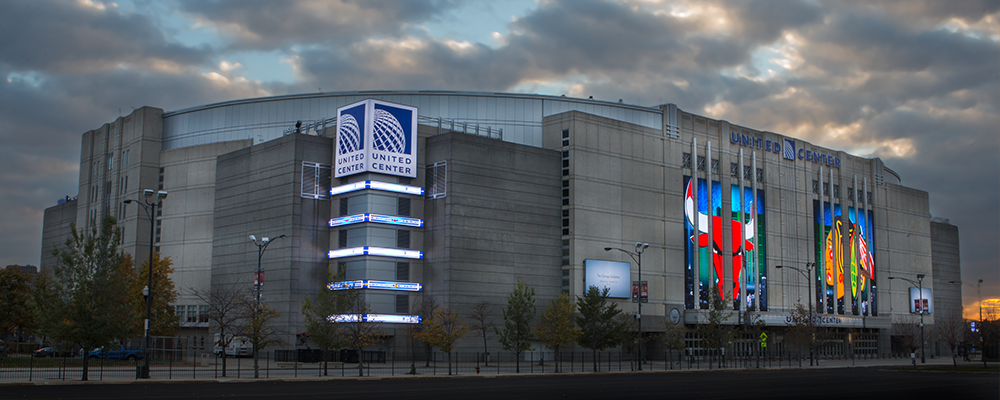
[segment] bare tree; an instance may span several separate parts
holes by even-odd
[[[250,296],[249,289],[234,283],[232,284],[213,284],[208,292],[195,290],[194,295],[208,306],[207,316],[212,330],[216,331],[220,338],[214,344],[222,349],[219,354],[222,358],[222,377],[227,376],[226,349],[243,329],[247,319],[249,311],[245,303]]]
[[[492,318],[493,307],[488,301],[482,301],[472,306],[471,318],[474,322],[471,327],[476,336],[482,337],[484,348],[484,361],[488,367],[488,350],[487,343],[490,333],[496,328]]]
[[[957,368],[957,350],[964,339],[964,330],[965,322],[960,314],[949,313],[947,314],[940,314],[935,317],[935,336],[937,340],[947,345],[952,355],[953,361],[953,365]]]
[[[347,312],[338,323],[343,323],[346,342],[349,347],[356,350],[358,357],[359,376],[363,376],[363,367],[364,363],[363,354],[363,349],[375,343],[382,335],[378,329],[377,324],[364,318],[366,315],[371,313],[371,307],[367,302],[363,292],[359,290],[350,290],[345,293],[347,305]]]
[[[810,365],[813,365],[813,359],[812,352],[815,348],[817,329],[815,321],[810,314],[805,305],[800,302],[796,302],[795,306],[789,314],[786,332],[785,339],[789,344],[797,346],[799,350],[799,363],[801,367],[801,349],[804,344],[810,351]]]
[[[901,346],[910,350],[911,354],[916,352],[920,347],[920,329],[915,317],[911,316],[903,316],[896,319],[892,322],[891,329],[893,340]]]

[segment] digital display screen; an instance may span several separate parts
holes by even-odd
[[[933,314],[933,299],[931,289],[927,288],[920,289],[913,287],[909,287],[910,303],[910,313]]]
[[[422,251],[373,247],[364,246],[360,247],[331,250],[328,253],[328,258],[339,258],[355,256],[368,255],[405,258],[416,259],[421,259],[423,255]]]
[[[631,282],[630,275],[630,263],[622,262],[600,260],[584,259],[586,286],[595,286],[599,289],[609,288],[609,298],[629,298]]]
[[[422,283],[408,282],[380,281],[372,280],[355,280],[353,281],[330,282],[326,287],[330,290],[368,289],[403,291],[422,291]]]
[[[329,219],[329,227],[335,227],[365,222],[370,222],[394,225],[417,227],[423,227],[423,220],[414,218],[391,216],[376,214],[366,214],[368,213]]]
[[[416,315],[373,314],[340,314],[338,315],[332,315],[327,318],[328,322],[339,323],[347,323],[363,321],[368,322],[393,323],[412,324],[417,324],[421,322],[421,317]]]
[[[400,193],[415,195],[424,195],[424,188],[377,181],[363,181],[335,187],[330,190],[331,195],[336,195],[360,190],[369,189],[379,190]]]

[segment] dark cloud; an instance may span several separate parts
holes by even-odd
[[[285,50],[291,45],[306,46],[316,43],[331,43],[348,44],[371,36],[396,38],[410,32],[410,28],[415,24],[435,19],[444,11],[453,7],[453,0],[303,0],[278,2],[266,0],[179,0],[181,7],[184,12],[230,36],[233,40],[232,47],[238,49],[251,49],[267,51],[276,49]]]
[[[22,71],[76,73],[105,70],[130,65],[148,68],[177,68],[204,64],[212,55],[208,48],[191,48],[166,41],[158,27],[147,17],[137,14],[123,14],[112,8],[99,9],[92,7],[81,6],[80,2],[62,1],[26,1],[13,0],[0,2],[0,37],[6,38],[0,43],[0,65],[6,65],[9,70]]]
[[[41,210],[66,194],[76,194],[79,135],[145,104],[170,110],[236,98],[327,90],[430,89],[509,91],[535,85],[570,95],[647,105],[671,102],[686,110],[864,155],[871,150],[902,176],[904,185],[929,192],[932,215],[949,219],[962,230],[962,264],[969,281],[998,282],[1000,176],[1000,48],[996,40],[1000,1],[980,0],[958,2],[857,0],[827,3],[808,1],[701,1],[669,3],[660,11],[656,2],[546,1],[509,23],[498,45],[461,42],[462,38],[432,37],[419,24],[453,19],[451,0],[347,1],[179,0],[184,14],[225,35],[229,41],[215,49],[174,44],[154,17],[90,8],[75,2],[0,2],[0,34],[9,39],[0,45],[0,73],[9,79],[0,83],[0,169],[0,204],[19,213],[0,216],[3,226],[30,232],[31,240],[0,233],[0,241],[37,249]],[[258,50],[289,55],[298,76],[293,83],[245,81],[233,72],[210,73],[211,65],[237,51]],[[34,253],[28,261],[4,255],[6,262],[32,262]],[[20,174],[29,165],[45,165]]]

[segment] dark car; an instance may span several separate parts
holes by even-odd
[[[60,351],[55,348],[51,347],[44,347],[37,350],[33,353],[33,357],[43,358],[48,357],[48,358],[57,357],[74,357],[73,351]]]

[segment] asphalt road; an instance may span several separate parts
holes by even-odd
[[[537,376],[487,376],[341,379],[328,380],[306,379],[254,382],[216,382],[194,381],[142,382],[107,384],[77,384],[0,386],[0,398],[65,399],[362,399],[369,400],[411,398],[460,399],[653,399],[842,399],[849,398],[882,399],[913,398],[1000,399],[1000,375],[889,370],[883,367],[854,368],[759,370],[686,371],[615,374],[577,374]]]

